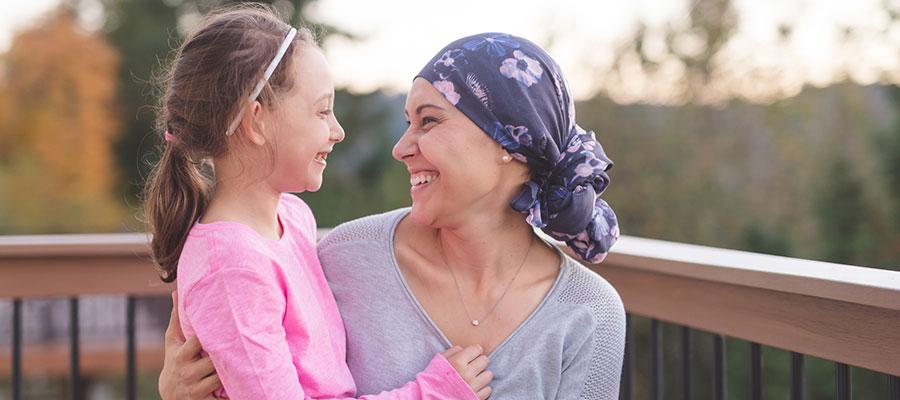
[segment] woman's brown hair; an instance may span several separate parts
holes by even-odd
[[[226,131],[230,122],[247,103],[246,99],[275,55],[290,28],[269,6],[253,4],[219,10],[206,15],[195,30],[186,37],[164,74],[156,125],[158,133],[170,132],[174,139],[163,143],[160,158],[150,176],[144,192],[144,209],[150,233],[152,257],[161,270],[161,279],[165,282],[175,281],[177,263],[190,229],[206,210],[212,194],[214,175],[207,161],[226,153],[228,146]],[[309,29],[299,28],[295,38],[257,100],[265,107],[272,107],[278,94],[289,90],[293,84],[290,74],[293,56],[301,45],[316,45]]]

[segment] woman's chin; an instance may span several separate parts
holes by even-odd
[[[417,225],[422,226],[430,226],[434,219],[433,213],[428,211],[424,204],[413,202],[410,213],[410,217],[413,222]]]

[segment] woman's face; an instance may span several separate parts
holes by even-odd
[[[458,223],[485,210],[509,210],[508,203],[528,177],[527,166],[514,160],[503,159],[507,153],[467,117],[450,103],[425,79],[417,78],[410,89],[405,106],[409,126],[392,150],[393,157],[405,164],[410,174],[412,206],[411,216],[417,224],[441,227]]]
[[[269,120],[276,150],[274,168],[267,180],[274,189],[281,192],[317,191],[321,186],[327,156],[332,150],[335,144],[343,140],[345,133],[333,114],[334,88],[327,62],[321,52],[316,46],[305,46],[298,49],[291,67],[294,80],[293,87],[281,97],[279,102]]]

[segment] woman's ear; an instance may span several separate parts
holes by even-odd
[[[265,124],[263,116],[263,108],[260,102],[254,101],[249,107],[248,111],[241,122],[241,131],[245,134],[247,139],[252,143],[258,145],[264,145],[268,140],[265,134]]]
[[[512,161],[512,157],[506,150],[501,147],[499,160],[500,159],[501,164],[506,164]]]

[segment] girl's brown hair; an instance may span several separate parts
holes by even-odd
[[[226,133],[229,124],[236,116],[271,61],[290,28],[269,6],[254,4],[219,10],[206,15],[199,25],[183,42],[162,78],[162,94],[156,124],[158,133],[170,132],[175,140],[163,143],[160,158],[149,178],[144,195],[144,212],[152,235],[151,246],[153,260],[159,266],[164,283],[176,280],[176,267],[190,228],[206,210],[210,200],[214,178],[213,172],[206,161],[226,153],[228,143]],[[301,45],[316,45],[309,29],[299,28],[295,38],[257,100],[265,107],[273,106],[277,94],[290,90],[293,84],[290,74],[293,56]]]

